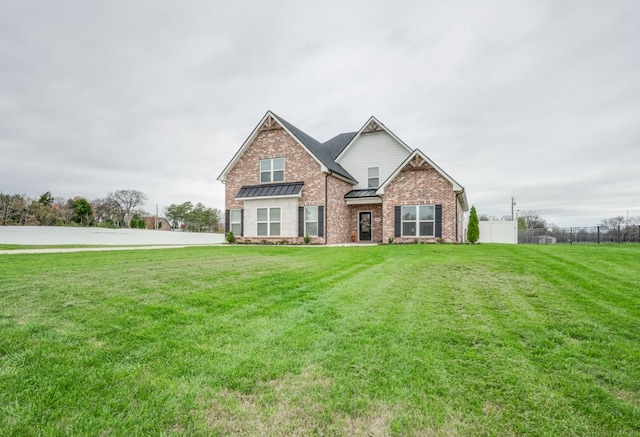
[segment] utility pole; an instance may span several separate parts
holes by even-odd
[[[158,230],[158,206],[156,203],[156,207],[155,222],[154,229],[157,230]]]
[[[515,209],[514,209],[516,205],[515,198],[513,197],[511,197],[511,215],[512,221],[515,221]]]

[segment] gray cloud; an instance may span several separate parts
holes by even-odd
[[[418,147],[468,189],[469,200],[482,214],[501,215],[510,213],[510,196],[516,196],[519,210],[538,209],[548,221],[563,225],[588,225],[613,215],[640,215],[639,175],[640,142],[640,4],[632,0],[607,2],[532,1],[462,2],[327,2],[312,6],[299,2],[167,2],[0,1],[0,191],[37,196],[48,189],[57,196],[98,198],[115,189],[134,188],[149,194],[148,210],[191,199],[222,209],[224,187],[215,179],[268,108],[322,141],[338,133],[356,130],[373,114],[412,147]]]

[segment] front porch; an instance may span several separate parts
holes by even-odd
[[[382,204],[358,204],[358,205],[348,205],[349,223],[352,243],[370,243],[375,244],[383,242],[383,231],[382,208]]]

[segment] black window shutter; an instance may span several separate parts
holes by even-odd
[[[305,227],[304,219],[304,215],[305,211],[304,212],[304,207],[299,207],[298,210],[298,231],[299,237],[304,237]]]
[[[394,231],[395,237],[401,237],[401,206],[395,206],[394,213],[395,218],[394,227]]]
[[[228,210],[225,210],[225,234],[227,234],[229,232],[230,228],[230,210],[226,209]]]
[[[240,212],[241,215],[240,220],[240,226],[241,230],[240,232],[240,236],[243,236],[244,226],[244,209],[241,209]]]
[[[442,236],[442,205],[436,205],[435,208],[435,237],[437,238],[441,238]]]
[[[324,237],[324,206],[318,206],[318,237]]]

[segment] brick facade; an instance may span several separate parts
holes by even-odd
[[[349,236],[350,240],[353,232],[355,232],[356,237],[356,241],[360,241],[359,229],[359,212],[372,212],[371,229],[371,240],[366,242],[378,243],[383,242],[383,226],[384,222],[382,218],[382,204],[378,203],[379,204],[372,204],[350,205],[349,208]]]
[[[451,183],[436,170],[427,164],[418,168],[406,167],[398,175],[386,188],[383,198],[383,221],[385,225],[383,232],[383,242],[393,237],[395,242],[412,242],[416,239],[420,241],[435,241],[436,237],[395,237],[394,230],[394,224],[395,220],[394,211],[395,206],[408,205],[442,205],[442,240],[449,242],[456,242],[456,205],[458,201]]]
[[[386,243],[392,239],[396,242],[435,241],[437,237],[395,237],[395,207],[405,205],[442,205],[442,240],[449,242],[464,241],[464,209],[455,190],[462,194],[466,206],[463,189],[441,171],[419,151],[414,151],[413,157],[395,177],[379,190],[382,203],[348,205],[344,195],[354,189],[355,182],[346,182],[347,176],[338,176],[318,162],[318,151],[315,156],[301,144],[318,146],[317,142],[303,142],[300,138],[310,141],[305,134],[285,123],[273,122],[277,118],[268,112],[263,124],[256,129],[237,157],[225,170],[219,179],[225,182],[225,210],[238,209],[244,210],[243,224],[244,236],[235,235],[238,242],[280,242],[284,240],[295,243],[302,243],[304,238],[297,235],[298,224],[297,209],[306,206],[324,206],[324,236],[311,238],[313,244],[338,244],[351,242],[353,232],[359,242],[359,212],[366,211],[372,212],[371,231],[371,243]],[[260,160],[284,157],[284,183],[305,182],[299,198],[272,197],[240,200],[235,198],[243,186],[260,185]],[[280,236],[269,237],[257,236],[257,207],[282,207],[282,223]]]
[[[325,206],[325,182],[327,186],[327,195],[330,200],[326,208],[325,233],[329,238],[328,243],[333,244],[347,241],[344,235],[344,225],[347,220],[347,210],[342,197],[352,188],[351,184],[332,176],[327,176],[321,172],[321,166],[303,147],[282,128],[260,129],[254,140],[248,146],[236,164],[229,172],[225,184],[225,209],[244,209],[244,202],[235,198],[242,185],[260,185],[260,160],[284,157],[284,183],[304,181],[304,186],[297,206]],[[285,240],[298,243],[302,242],[303,237],[252,237],[248,238],[253,242],[265,241],[270,242],[278,242]],[[314,237],[311,243],[324,244],[326,238]],[[243,226],[253,225],[256,221],[247,217]],[[247,238],[237,236],[237,241],[244,242]],[[249,235],[255,234],[254,229]],[[290,220],[290,217],[282,217]]]
[[[349,214],[349,209],[344,200],[344,195],[353,189],[352,185],[342,180],[332,176],[327,177],[327,205],[326,212],[326,227],[327,231],[326,236],[327,240],[327,244],[338,244],[350,241]]]

